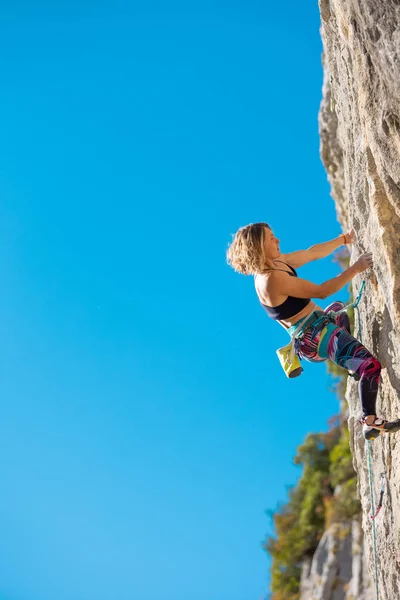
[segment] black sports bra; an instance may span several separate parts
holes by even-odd
[[[271,318],[275,320],[285,320],[290,318],[300,312],[304,308],[308,305],[311,299],[295,298],[297,297],[288,296],[286,300],[281,304],[274,307],[270,307],[260,302],[263,307]],[[293,271],[291,273],[285,270],[277,269],[268,269],[268,271],[273,270],[279,270],[287,273],[291,276],[298,277],[297,273],[291,266],[286,263],[282,261],[274,261],[277,262],[281,262],[287,266]]]

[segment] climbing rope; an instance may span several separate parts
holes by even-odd
[[[359,325],[359,334],[361,337],[361,325],[360,318],[358,310],[358,306],[360,302],[363,292],[365,285],[365,280],[363,280],[357,297],[355,302],[347,304],[343,308],[338,311],[332,311],[333,315],[337,315],[343,312],[346,312],[349,308],[353,308],[357,310]],[[361,338],[360,341],[361,343]]]
[[[381,492],[377,510],[375,511],[374,501],[373,478],[373,473],[371,465],[371,452],[370,441],[366,439],[368,473],[369,479],[370,495],[371,513],[372,527],[373,549],[374,571],[376,600],[379,600],[379,585],[377,563],[376,534],[375,519],[379,512],[382,506],[384,487],[384,474],[381,474]],[[358,306],[365,283],[363,280],[361,288],[354,306],[355,312],[357,313],[358,327],[358,339],[362,344],[362,339],[361,320]]]

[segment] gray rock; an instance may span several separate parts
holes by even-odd
[[[352,248],[351,263],[367,250],[374,252],[374,269],[359,276],[353,281],[353,294],[357,295],[362,279],[366,280],[365,294],[360,305],[362,342],[380,361],[383,368],[378,403],[378,414],[392,420],[400,417],[400,0],[319,0],[323,46],[324,84],[319,119],[322,160],[326,168],[339,220],[345,232],[354,226],[358,237],[357,244]],[[376,557],[378,577],[375,582],[374,549],[366,446],[358,421],[360,410],[356,383],[351,379],[346,390],[354,464],[359,480],[359,491],[363,509],[362,522],[364,541],[358,524],[353,522],[347,539],[339,539],[334,525],[326,531],[312,560],[304,564],[302,580],[302,600],[369,600],[375,597],[375,583],[379,586],[379,600],[397,600],[400,596],[400,433],[382,436],[370,444],[375,498],[379,496],[379,474],[385,472],[387,488],[382,511],[376,520]]]
[[[312,559],[308,559],[303,563],[300,589],[301,595],[299,600],[373,600],[365,559],[362,531],[358,520],[347,523],[337,524],[332,524],[324,534]]]

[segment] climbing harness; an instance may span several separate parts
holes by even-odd
[[[307,329],[312,325],[315,327],[320,325],[331,322],[331,317],[324,313],[323,315],[319,316],[313,312],[300,319],[300,323],[291,336],[291,341],[286,345],[277,349],[276,353],[283,369],[287,377],[292,378],[300,376],[303,370],[300,363],[300,359],[297,352],[297,344],[304,334]]]
[[[369,517],[373,520],[376,518],[380,511],[382,507],[383,502],[383,498],[385,491],[385,473],[381,473],[380,475],[380,479],[381,485],[379,501],[375,512]]]
[[[359,293],[355,302],[348,304],[338,311],[331,311],[328,313],[318,314],[313,312],[305,316],[301,321],[299,325],[292,334],[290,343],[280,348],[276,351],[278,358],[287,377],[292,378],[299,376],[303,372],[297,352],[298,344],[306,331],[312,326],[318,334],[321,327],[336,321],[336,316],[350,308],[357,308],[361,298],[365,284],[363,279]]]

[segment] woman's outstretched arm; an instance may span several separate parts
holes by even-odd
[[[332,240],[318,244],[312,246],[306,250],[302,250],[282,255],[282,259],[294,268],[298,268],[307,263],[315,260],[324,258],[330,255],[342,245],[355,243],[355,233],[353,229],[348,233],[339,235],[340,236]]]

